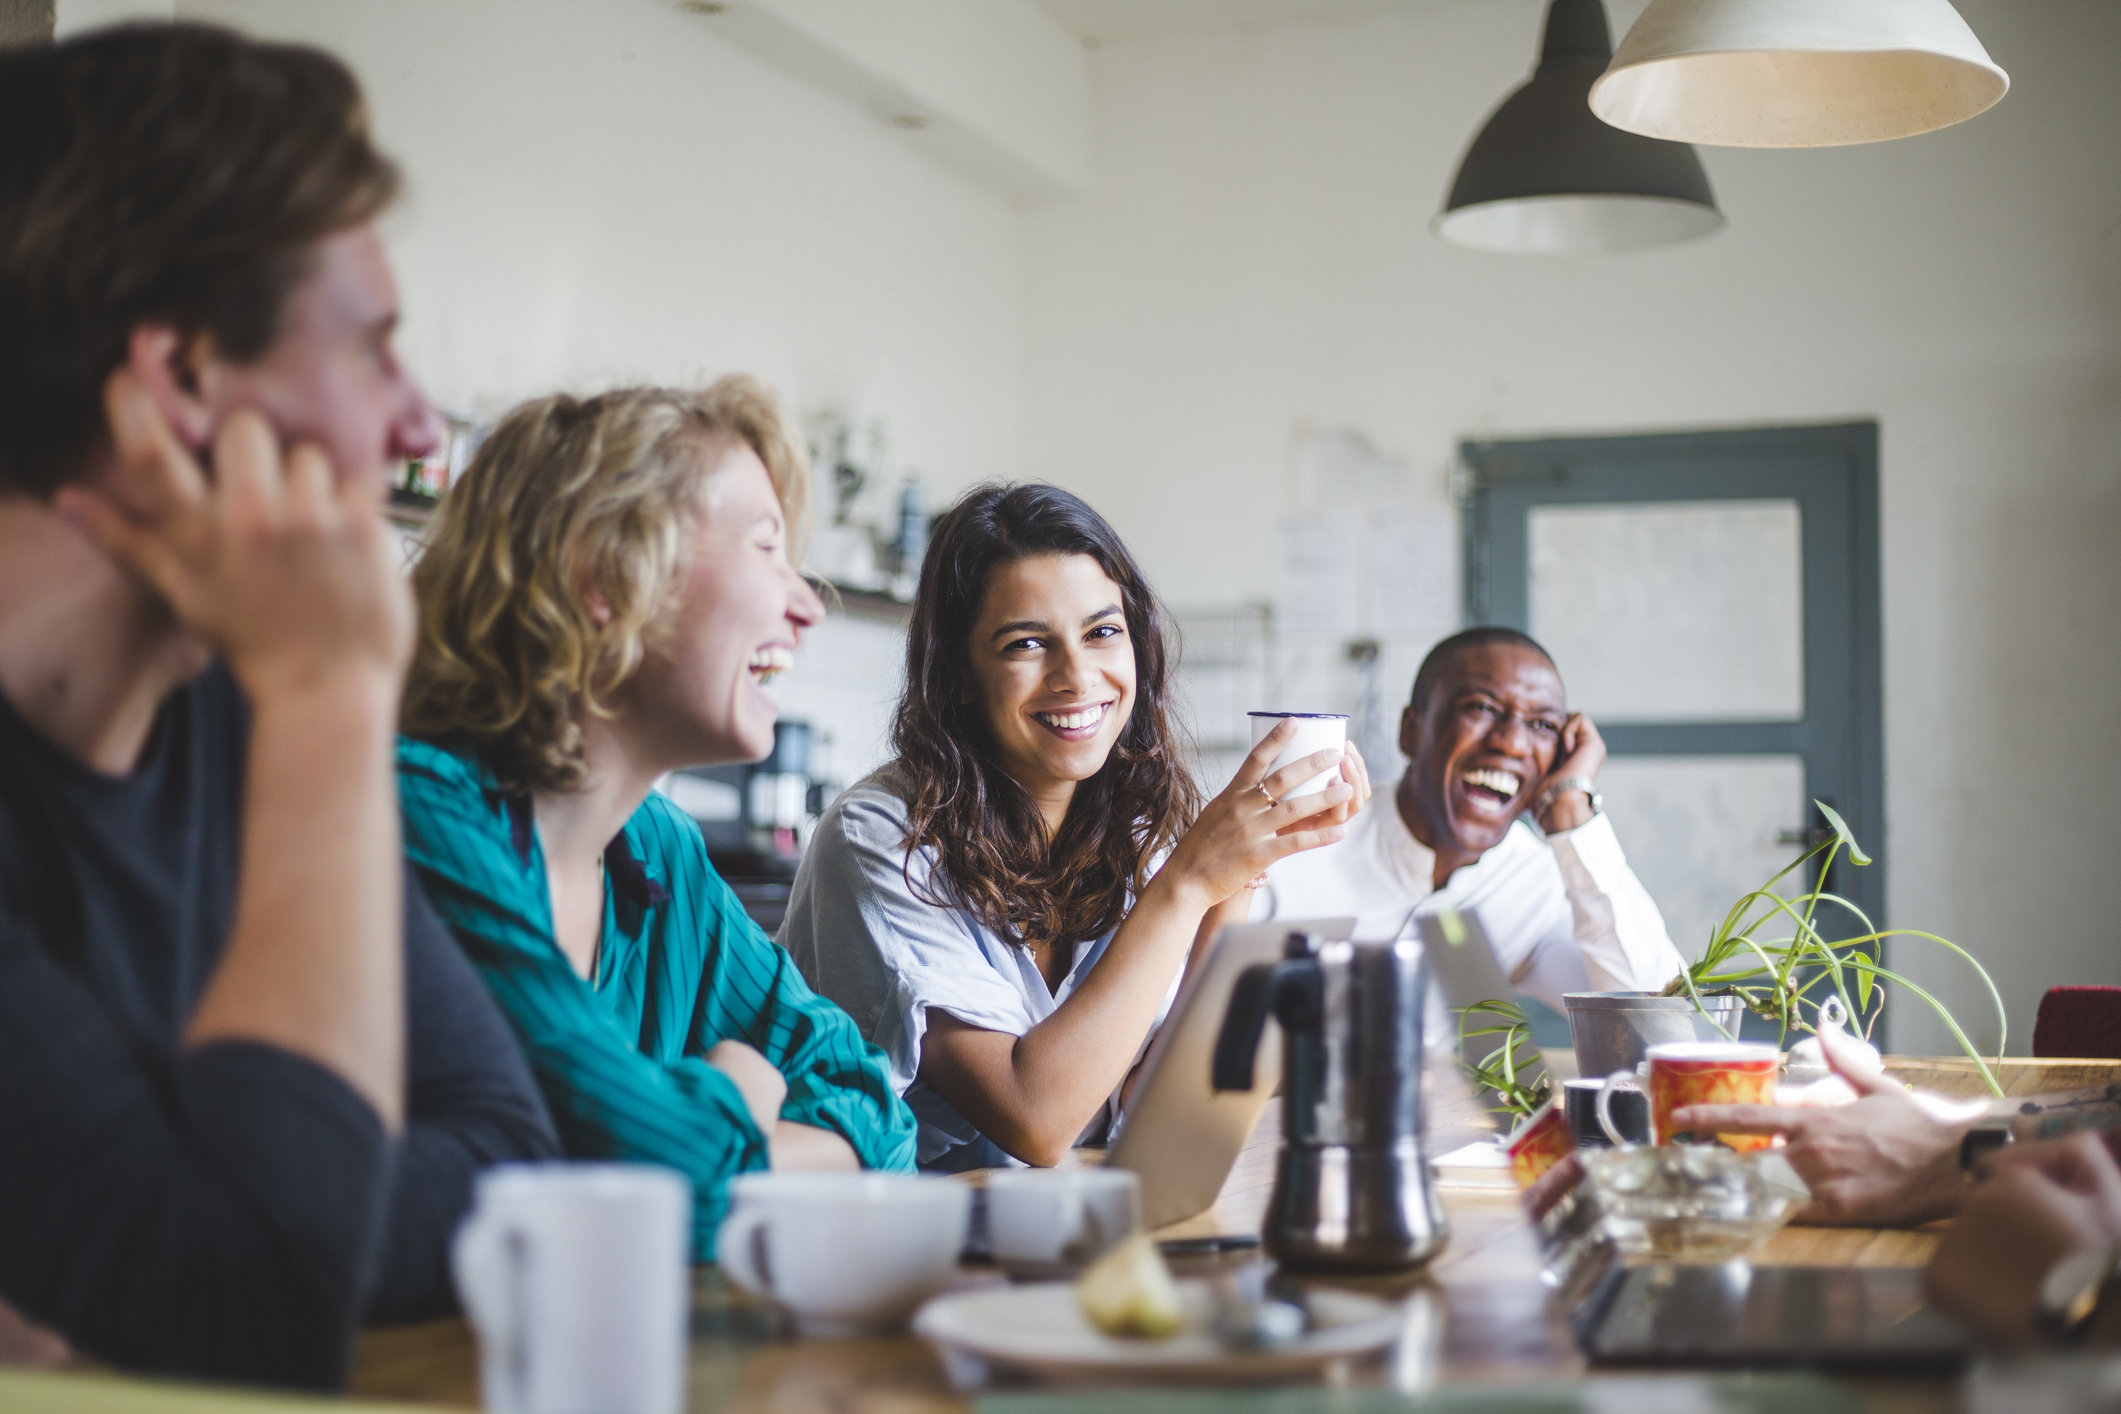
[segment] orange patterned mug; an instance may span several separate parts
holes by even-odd
[[[1669,1118],[1675,1110],[1694,1105],[1772,1104],[1782,1061],[1778,1048],[1763,1044],[1678,1042],[1651,1046],[1648,1051],[1648,1092],[1653,1143],[1661,1146],[1674,1142]],[[1629,1147],[1610,1117],[1611,1096],[1618,1091],[1645,1089],[1635,1072],[1622,1070],[1609,1076],[1600,1092],[1598,1114],[1601,1125],[1617,1147]],[[1746,1152],[1768,1148],[1773,1141],[1767,1136],[1720,1134],[1713,1137],[1734,1150]]]
[[[1505,1142],[1505,1150],[1510,1159],[1513,1176],[1520,1189],[1527,1188],[1555,1164],[1575,1150],[1576,1145],[1562,1109],[1551,1098],[1522,1123]]]

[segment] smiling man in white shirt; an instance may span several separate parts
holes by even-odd
[[[1660,989],[1683,968],[1656,906],[1629,867],[1594,785],[1606,748],[1589,718],[1568,712],[1562,680],[1550,657],[1534,640],[1513,630],[1489,627],[1463,631],[1432,648],[1417,674],[1398,740],[1410,765],[1393,791],[1373,797],[1336,844],[1284,859],[1270,869],[1253,914],[1260,919],[1358,915],[1357,938],[1388,938],[1414,914],[1453,910],[1477,916],[1514,988],[1560,1008],[1566,991]]]

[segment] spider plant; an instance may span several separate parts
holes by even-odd
[[[1959,946],[1937,935],[1913,929],[1878,929],[1855,903],[1826,889],[1831,868],[1844,851],[1853,866],[1870,865],[1843,819],[1829,806],[1817,804],[1833,833],[1758,889],[1741,897],[1712,934],[1702,956],[1665,987],[1664,996],[1686,995],[1718,1031],[1735,1040],[1703,1007],[1704,994],[1737,994],[1754,1013],[1778,1022],[1778,1041],[1786,1040],[1789,1030],[1814,1031],[1822,1001],[1837,999],[1849,1018],[1869,1018],[1862,1030],[1869,1036],[1884,1008],[1884,983],[1906,989],[1936,1012],[1997,1097],[2004,1094],[1992,1070],[1950,1012],[1933,994],[1882,964],[1884,940],[1899,937],[1922,938],[1963,959],[1981,979],[1995,1005],[1999,1024],[1997,1059],[2003,1054],[2006,1019],[1999,992],[1981,964]],[[1859,935],[1830,941],[1821,929],[1821,904],[1842,912],[1863,928]],[[1815,881],[1809,891],[1786,897],[1775,886],[1794,873],[1802,883],[1806,864],[1820,860]],[[1789,931],[1788,937],[1763,938],[1769,929]]]
[[[1529,1022],[1519,1005],[1503,1000],[1486,1000],[1459,1010],[1461,1038],[1500,1036],[1503,1040],[1477,1062],[1465,1061],[1466,1072],[1475,1085],[1493,1092],[1500,1103],[1492,1108],[1521,1120],[1530,1116],[1550,1097],[1553,1081],[1543,1066],[1538,1049],[1533,1043]],[[1471,1052],[1461,1044],[1461,1054],[1470,1057]]]

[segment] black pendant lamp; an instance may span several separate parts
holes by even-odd
[[[1463,158],[1444,209],[1431,226],[1441,238],[1469,248],[1509,254],[1592,254],[1661,245],[1702,237],[1725,224],[1693,147],[1623,131],[1600,120],[1589,107],[1589,90],[1612,60],[1611,36],[1602,0],[1553,0],[1547,16],[1541,61],[1530,80],[1511,94],[1489,117]]]

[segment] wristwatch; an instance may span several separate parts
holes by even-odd
[[[2114,1292],[2121,1273],[2121,1253],[2110,1245],[2079,1249],[2063,1256],[2050,1267],[2040,1286],[2035,1321],[2042,1332],[2058,1346],[2071,1347],[2081,1343],[2098,1313]]]
[[[2008,1122],[1989,1121],[1971,1125],[1962,1138],[1959,1150],[1959,1166],[1962,1172],[1972,1175],[1982,1159],[2014,1142],[2014,1132]]]
[[[1593,815],[1602,810],[1602,795],[1596,788],[1592,778],[1584,775],[1571,775],[1555,782],[1536,800],[1532,812],[1535,818],[1543,817],[1561,795],[1570,791],[1581,791],[1587,796]]]

